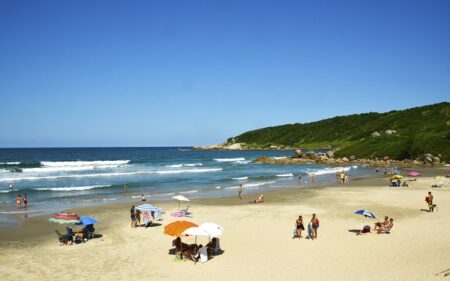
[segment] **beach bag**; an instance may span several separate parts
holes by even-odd
[[[365,225],[362,230],[362,233],[369,233],[371,228],[370,227],[369,225]]]

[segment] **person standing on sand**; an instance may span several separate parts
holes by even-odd
[[[136,227],[136,215],[135,206],[133,205],[130,210],[131,226],[132,228]]]
[[[239,199],[243,200],[242,199],[243,185],[241,184],[240,183],[238,191],[238,195]]]
[[[312,225],[312,235],[313,233],[312,239],[317,239],[317,231],[319,227],[319,221],[317,217],[316,218],[316,214],[313,214],[312,217],[311,221]]]
[[[380,174],[379,173],[379,167],[377,165],[376,170],[376,175]]]
[[[433,198],[434,198],[431,192],[428,192],[428,196],[426,196],[425,200],[428,204],[428,208],[429,208],[428,212],[433,212],[434,210],[433,202]]]
[[[314,172],[311,176],[311,183],[314,184],[315,184],[317,179],[315,174]]]
[[[296,230],[297,236],[299,239],[302,238],[301,234],[302,230],[304,230],[303,220],[301,214],[296,221]],[[295,238],[295,237],[296,236],[292,237]]]
[[[28,202],[27,193],[24,193],[23,200],[24,208],[27,208],[28,206]]]
[[[21,197],[19,193],[16,198],[16,206],[19,210],[21,207],[21,200],[22,202]]]

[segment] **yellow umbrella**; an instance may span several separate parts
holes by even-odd
[[[390,178],[392,179],[401,179],[405,178],[401,175],[395,175]]]

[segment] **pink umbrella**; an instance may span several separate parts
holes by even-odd
[[[420,173],[415,171],[413,171],[408,174],[408,175],[413,177],[420,176]]]

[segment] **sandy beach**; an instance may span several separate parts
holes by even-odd
[[[335,185],[327,187],[301,189],[295,188],[265,193],[266,202],[262,204],[248,204],[256,196],[245,194],[242,201],[236,197],[194,200],[190,203],[193,214],[188,220],[198,223],[215,222],[225,228],[220,244],[224,252],[204,264],[191,262],[175,261],[174,256],[169,254],[173,237],[163,235],[163,226],[175,220],[169,214],[179,206],[174,202],[151,202],[164,208],[166,212],[160,225],[148,228],[131,228],[129,218],[130,204],[114,205],[73,210],[80,214],[93,216],[101,222],[95,228],[104,236],[79,245],[59,246],[54,229],[64,230],[64,226],[46,222],[49,217],[40,217],[26,220],[21,228],[0,230],[0,280],[171,280],[282,280],[446,280],[444,273],[450,273],[450,209],[450,192],[448,186],[443,188],[429,188],[436,182],[432,176],[445,173],[444,169],[425,170],[424,176],[412,182],[410,188],[387,187],[387,179],[380,177],[354,180],[348,185]],[[317,240],[292,239],[295,220],[301,214],[305,222],[309,221],[312,213],[316,213],[321,222]],[[384,215],[394,218],[395,225],[390,235],[371,233],[359,236],[355,235],[354,230],[381,220]],[[428,191],[432,191],[439,209],[433,213],[422,211],[426,206],[424,199]],[[378,219],[369,219],[352,213],[358,209],[368,209],[377,215]],[[185,243],[194,243],[194,237],[182,238]],[[209,239],[199,237],[197,243],[207,243]]]

